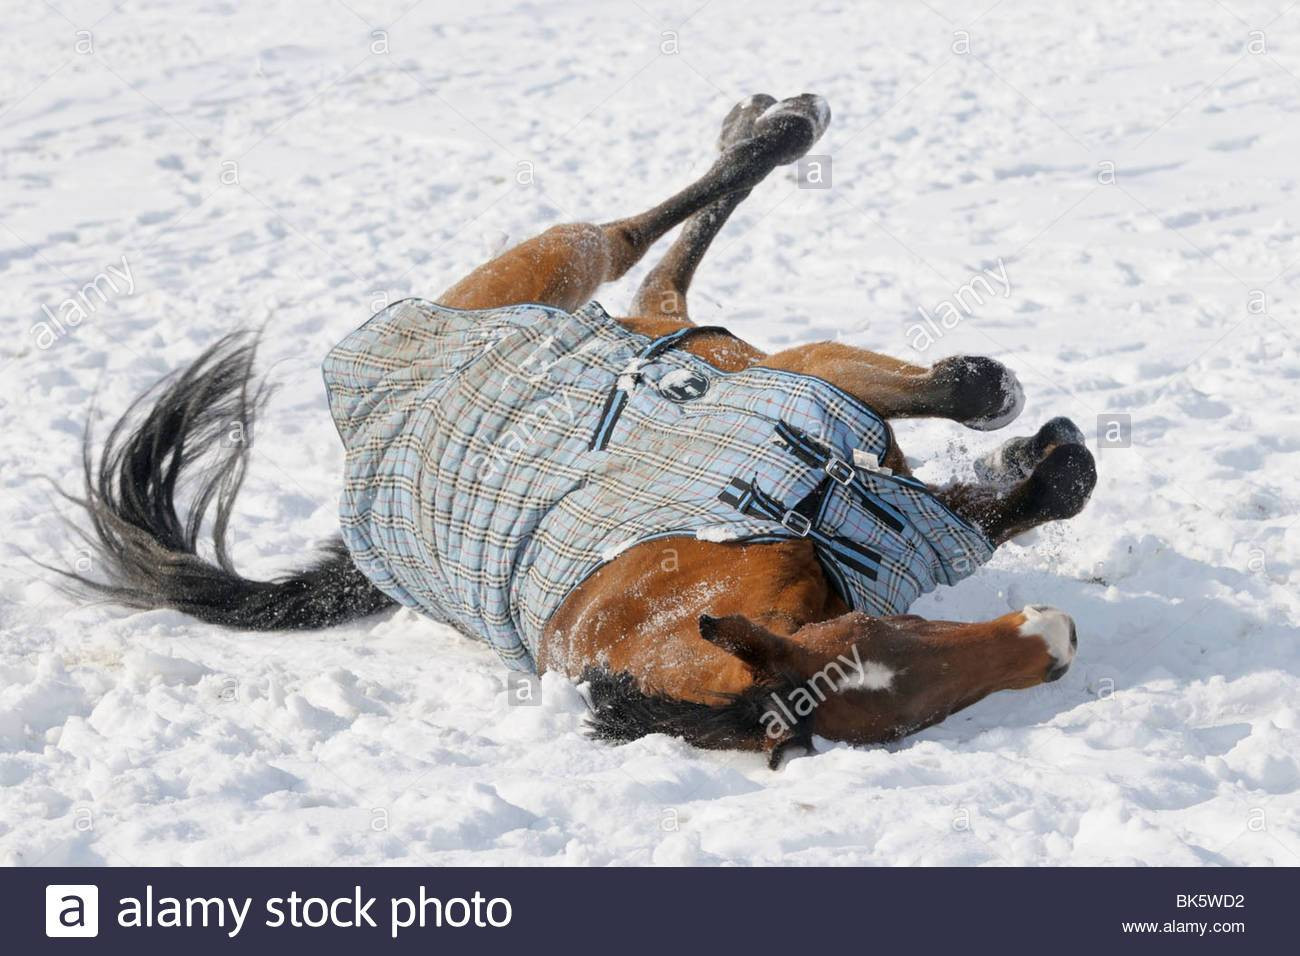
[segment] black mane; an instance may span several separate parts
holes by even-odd
[[[663,733],[681,738],[695,746],[708,749],[762,749],[769,740],[761,717],[773,708],[773,695],[785,701],[800,684],[793,676],[785,676],[766,683],[757,683],[739,694],[718,694],[720,704],[714,705],[676,699],[654,691],[643,691],[630,674],[612,672],[604,668],[588,667],[581,678],[588,686],[590,712],[589,725],[592,736],[601,741],[628,742],[653,733]],[[791,746],[811,749],[811,722],[805,718],[796,723],[788,734],[773,742],[770,764],[774,769]]]

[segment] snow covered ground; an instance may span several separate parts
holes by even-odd
[[[0,361],[0,860],[13,864],[455,863],[1300,864],[1300,193],[1300,6],[1280,0],[994,3],[739,0],[225,2],[221,0],[10,0],[0,41]],[[652,204],[707,165],[720,117],[744,94],[822,92],[836,113],[819,151],[832,157],[830,189],[798,188],[792,169],[773,175],[740,210],[698,275],[694,314],[769,347],[830,337],[928,363],[948,353],[990,353],[1018,370],[1029,396],[1017,434],[1061,413],[1130,447],[1095,447],[1102,477],[1084,516],[1003,550],[983,573],[918,605],[924,615],[984,619],[1030,602],[1054,603],[1077,617],[1081,656],[1065,680],[1031,691],[998,695],[895,747],[826,750],[772,774],[757,755],[704,753],[662,736],[614,749],[586,739],[578,690],[548,676],[537,707],[507,706],[504,672],[488,650],[405,611],[334,631],[294,636],[239,636],[177,616],[71,604],[24,555],[75,567],[85,560],[43,475],[75,485],[81,429],[94,404],[103,418],[228,329],[266,324],[264,366],[283,387],[266,417],[235,526],[238,559],[251,577],[284,569],[332,531],[341,457],[317,371],[325,350],[389,299],[436,294],[492,250],[562,219],[608,218]],[[970,459],[1002,438],[919,422],[898,430],[929,481],[968,472]],[[968,313],[942,309],[974,275],[1004,269],[1007,282]],[[914,327],[923,308],[943,333],[930,345]],[[622,309],[640,272],[601,300]],[[82,317],[63,304],[98,279]]]

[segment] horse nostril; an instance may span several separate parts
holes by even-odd
[[[1077,650],[1078,640],[1076,627],[1073,621],[1071,621],[1070,628],[1070,634],[1069,639],[1072,650]]]

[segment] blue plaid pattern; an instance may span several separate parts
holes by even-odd
[[[874,615],[902,614],[919,595],[967,576],[993,553],[987,538],[947,509],[920,482],[879,469],[888,441],[886,426],[870,408],[821,379],[765,367],[725,374],[689,353],[624,329],[593,302],[573,314],[533,304],[469,313],[410,298],[384,309],[330,352],[323,367],[330,407],[347,453],[340,513],[343,536],[358,568],[392,598],[490,643],[510,668],[530,671],[545,622],[579,583],[630,545],[654,538],[691,535],[716,542],[810,537],[833,584],[853,607]],[[693,382],[692,398],[673,384]]]

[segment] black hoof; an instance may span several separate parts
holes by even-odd
[[[981,481],[991,483],[1018,482],[1028,477],[1034,469],[1054,447],[1069,444],[1083,445],[1085,441],[1083,433],[1069,418],[1057,417],[1044,424],[1034,435],[1012,438],[975,461],[974,468],[976,475]]]
[[[831,115],[829,106],[823,98],[815,94],[803,94],[770,105],[756,118],[750,138],[731,144],[750,153],[763,165],[776,166],[792,163],[807,153],[829,126]]]
[[[1029,495],[1030,507],[1039,520],[1061,520],[1073,517],[1083,509],[1095,487],[1097,476],[1094,458],[1087,448],[1080,444],[1065,444],[1054,448],[1034,470],[1029,480]]]
[[[979,430],[992,430],[1003,427],[1019,416],[1024,404],[1024,391],[1015,375],[1003,364],[993,359],[980,356],[955,356],[938,361],[932,368],[935,383],[939,385],[949,398],[940,412],[968,427]]]
[[[767,94],[756,94],[739,102],[732,108],[723,122],[718,141],[718,150],[722,151],[735,143],[752,136],[756,121],[765,111],[777,102],[775,98]]]

